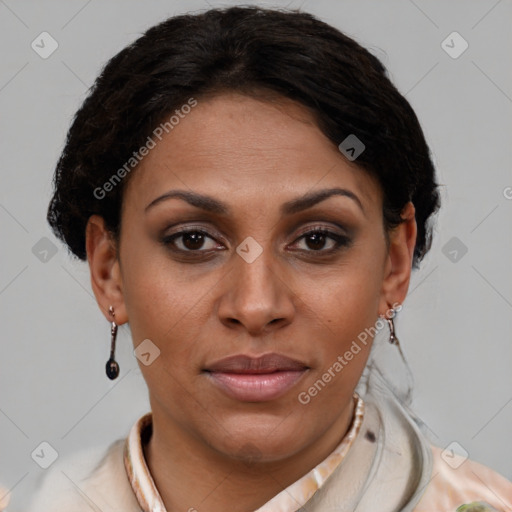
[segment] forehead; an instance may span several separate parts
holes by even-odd
[[[349,187],[367,203],[380,203],[380,190],[375,181],[366,171],[343,157],[336,146],[319,129],[311,113],[302,105],[285,98],[262,100],[235,93],[230,93],[198,100],[195,107],[181,116],[178,123],[156,143],[134,172],[126,192],[137,189],[135,200],[141,204],[149,202],[153,197],[172,188],[188,188],[195,191],[218,196],[225,200],[255,196],[266,198],[289,191],[305,193],[313,189],[334,186]]]

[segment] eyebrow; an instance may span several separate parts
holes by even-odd
[[[356,194],[349,190],[341,188],[330,188],[311,192],[283,204],[280,209],[281,215],[290,215],[305,210],[330,197],[337,195],[350,198],[358,205],[361,210],[365,213],[363,206],[359,198]],[[166,200],[173,198],[181,199],[198,208],[216,214],[227,215],[232,211],[226,204],[212,197],[194,192],[179,190],[172,190],[158,197],[149,203],[145,208],[145,213],[154,206]]]

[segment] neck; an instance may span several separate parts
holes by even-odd
[[[344,411],[324,434],[308,446],[284,459],[270,462],[262,462],[249,453],[245,460],[236,459],[220,453],[169,421],[160,424],[156,419],[165,417],[161,415],[155,415],[153,406],[153,431],[148,444],[144,446],[144,454],[146,462],[166,509],[170,511],[179,510],[191,512],[205,510],[212,512],[244,512],[256,510],[312,469],[328,456],[337,446],[350,428],[354,413],[354,402],[352,398]]]

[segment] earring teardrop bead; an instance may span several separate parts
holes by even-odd
[[[106,364],[106,373],[109,379],[113,380],[118,377],[119,373],[119,367],[118,363],[114,360],[113,359],[109,359]]]

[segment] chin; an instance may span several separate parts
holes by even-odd
[[[287,415],[279,416],[258,415],[257,419],[253,415],[249,417],[239,418],[221,422],[216,432],[221,436],[214,439],[210,438],[213,431],[209,431],[208,443],[221,453],[233,458],[253,464],[259,462],[274,462],[285,459],[293,455],[309,444],[303,423],[297,424],[286,421]]]

